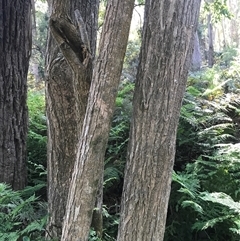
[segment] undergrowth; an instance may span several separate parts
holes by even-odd
[[[182,106],[177,134],[176,153],[171,195],[169,204],[166,230],[165,235],[165,241],[235,241],[240,240],[240,187],[240,150],[239,146],[240,134],[240,104],[239,91],[240,83],[239,74],[240,60],[236,58],[227,69],[216,66],[214,68],[190,74],[187,87]],[[107,241],[116,240],[120,209],[124,169],[126,158],[128,139],[132,108],[131,104],[133,95],[134,83],[128,80],[121,83],[119,90],[106,153],[104,177],[103,236],[102,240]],[[0,196],[1,219],[0,240],[7,240],[5,235],[9,235],[11,241],[17,240],[44,240],[43,234],[45,230],[46,218],[46,210],[43,203],[32,194],[24,197],[24,192],[14,192],[6,186],[1,186],[2,190]],[[30,93],[29,97],[30,127],[28,142],[28,153],[29,183],[40,188],[46,181],[46,122],[44,100],[44,95],[37,93]],[[90,231],[89,241],[100,241],[94,230]]]
[[[3,183],[0,183],[0,241],[28,241],[32,240],[37,241],[43,241],[46,229],[45,228],[47,220],[47,204],[41,201],[35,196],[35,192],[44,186],[42,185],[37,185],[33,187],[28,187],[23,190],[19,191],[14,191],[7,185]]]
[[[177,137],[177,144],[175,166],[175,171],[173,175],[172,190],[169,205],[167,223],[165,234],[165,241],[203,241],[207,240],[216,241],[235,241],[240,240],[240,187],[239,183],[240,173],[239,125],[240,101],[237,88],[239,79],[235,72],[231,70],[221,69],[217,66],[208,70],[190,75],[186,93],[183,102],[180,118]]]

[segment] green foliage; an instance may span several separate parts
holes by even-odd
[[[104,176],[104,198],[103,217],[104,223],[103,240],[108,241],[115,240],[117,233],[119,215],[120,207],[120,203],[123,181],[123,176],[126,159],[127,147],[129,135],[130,121],[131,114],[132,110],[132,101],[134,85],[133,83],[127,81],[123,81],[120,85],[116,102],[116,107],[114,115],[112,122],[112,126],[109,137],[108,146],[106,153],[105,167]]]
[[[96,231],[95,231],[92,229],[91,228],[89,235],[88,241],[101,241],[101,240],[97,235]]]
[[[98,21],[98,27],[100,30],[103,25],[104,21],[104,20],[106,9],[107,4],[107,0],[100,0],[99,8]]]
[[[28,163],[28,183],[34,185],[40,183],[46,183],[46,171],[47,149],[47,129],[46,125],[45,106],[45,96],[40,92],[28,92],[28,99],[29,121],[29,131],[27,141]]]
[[[219,63],[223,63],[226,67],[231,65],[231,63],[234,59],[235,58],[236,58],[238,53],[236,48],[234,47],[230,47],[228,46],[224,48],[220,56],[221,57],[220,60],[221,62]]]
[[[223,144],[216,146],[217,150],[213,152],[211,156],[200,156],[194,163],[190,170],[197,170],[198,177],[201,181],[201,185],[203,189],[212,192],[223,192],[231,196],[235,200],[240,200],[240,183],[239,179],[240,175],[240,163],[239,158],[240,160],[239,144]],[[187,170],[190,168],[189,166]]]
[[[134,82],[137,71],[137,68],[139,60],[138,58],[141,45],[141,37],[140,39],[141,30],[139,29],[138,33],[135,33],[134,38],[128,41],[127,49],[126,51],[125,58],[124,62],[122,76],[123,74],[124,79],[129,81]]]
[[[133,95],[134,84],[123,80],[119,87],[119,90],[116,102],[116,107],[112,123],[106,156],[104,178],[104,201],[105,205],[103,209],[104,226],[103,235],[103,240],[112,241],[116,237],[119,215],[119,210],[122,187],[123,179],[123,172],[125,164],[127,147],[132,106],[131,104]],[[28,95],[29,121],[28,150],[28,161],[29,183],[34,185],[38,183],[46,183],[46,142],[47,134],[45,110],[45,96],[40,92],[30,91]],[[92,229],[89,239],[92,240],[99,240]],[[38,193],[42,194],[41,188],[38,192]],[[30,229],[33,226],[29,226]]]
[[[240,196],[240,162],[239,142],[240,136],[239,128],[240,124],[239,73],[240,63],[239,58],[235,57],[231,60],[229,69],[224,69],[219,66],[190,74],[186,93],[183,101],[177,134],[175,170],[173,176],[172,191],[170,199],[165,241],[191,241],[195,240],[202,241],[208,240],[219,241],[234,241],[239,240],[240,230],[239,204]],[[134,90],[133,78],[126,75],[134,76],[131,66],[131,60],[126,65],[126,70],[120,85],[116,102],[116,107],[112,123],[106,155],[104,178],[104,200],[103,215],[104,223],[102,240],[111,241],[116,239],[119,216],[119,211],[125,164],[132,106],[131,104]],[[29,123],[30,129],[28,142],[29,162],[30,179],[31,183],[41,183],[46,181],[45,169],[46,165],[46,124],[44,96],[38,92],[31,92],[28,99],[30,119]],[[90,231],[89,241],[99,240],[94,230]],[[15,229],[20,224],[16,224],[8,234],[14,241]],[[28,229],[24,226],[26,240],[32,232],[31,224]],[[137,55],[129,55],[129,58],[135,59]],[[129,44],[137,52],[137,46]],[[31,196],[27,195],[26,199],[21,196],[24,201]]]
[[[213,157],[221,157],[221,161],[204,160],[200,158],[195,162],[187,165],[187,167],[184,172],[176,174],[175,172],[173,175],[172,194],[170,204],[170,213],[173,209],[171,217],[173,219],[171,224],[167,226],[166,235],[166,240],[202,240],[204,236],[208,236],[209,240],[239,240],[239,235],[235,231],[239,229],[236,225],[239,219],[239,212],[240,202],[234,201],[230,195],[238,196],[239,190],[239,181],[234,176],[238,177],[240,173],[239,170],[239,150],[237,146],[233,147],[232,146],[227,148],[224,156],[221,148]],[[235,156],[236,149],[238,153],[238,158],[230,158],[230,156]],[[219,170],[224,170],[224,175]],[[228,165],[230,161],[232,165]]]
[[[97,235],[96,231],[92,229],[90,230],[89,237],[88,241],[116,241],[116,237],[118,228],[119,220],[119,212],[118,214],[114,213],[113,215],[109,213],[112,211],[107,206],[103,205],[103,213],[102,211],[104,226],[102,238],[99,238]],[[117,209],[116,212],[118,212]]]
[[[197,173],[191,173],[184,173],[178,174],[174,173],[173,178],[173,185],[175,202],[171,198],[170,208],[177,208],[173,215],[174,219],[171,224],[167,226],[165,240],[204,240],[208,237],[208,240],[239,240],[239,225],[238,225],[240,217],[240,203],[235,201],[227,194],[220,192],[214,192],[210,193],[207,191],[201,191],[200,179]]]
[[[137,0],[136,2],[138,3],[136,4],[143,5],[145,4],[145,0]]]
[[[231,66],[226,70],[223,73],[224,78],[228,79],[229,80],[226,87],[228,92],[235,93],[237,93],[236,94],[240,92],[240,80],[239,76],[240,62],[240,57],[239,55],[235,57],[231,60]]]
[[[232,15],[229,10],[227,6],[227,0],[221,0],[207,1],[205,0],[204,5],[204,10],[208,13],[212,13],[212,16],[213,22],[219,22],[223,16],[224,17],[231,19]]]
[[[35,14],[36,22],[36,28],[33,35],[33,39],[32,54],[30,64],[34,63],[38,63],[38,68],[40,80],[44,78],[44,76],[45,56],[48,26],[48,15],[46,9],[46,1],[40,1],[43,3],[37,2],[36,3],[36,10]]]
[[[119,218],[120,214],[119,213],[120,209],[118,205],[115,205],[111,207],[108,207],[104,205],[103,208],[103,219],[104,225],[103,236],[103,240],[106,241],[115,241],[116,239],[118,227],[119,222]]]
[[[202,154],[207,154],[213,150],[216,144],[235,142],[237,142],[239,137],[238,126],[239,113],[240,105],[238,95],[233,93],[227,93],[229,86],[229,82],[233,79],[226,77],[225,70],[220,71],[219,68],[213,68],[201,73],[195,73],[189,77],[189,81],[181,110],[177,136],[176,165],[176,170],[181,170],[186,162],[191,162]]]
[[[130,123],[130,119],[132,107],[131,103],[133,94],[134,84],[127,82],[122,82],[119,88],[118,95],[116,101],[116,107],[114,115],[112,122],[112,127],[110,131],[107,152],[106,151],[105,172],[105,185],[107,180],[111,178],[115,178],[116,180],[120,180],[123,176],[123,171],[125,163],[127,146],[128,140]]]
[[[46,204],[38,200],[34,193],[42,187],[42,185],[38,185],[34,187],[28,187],[21,191],[14,191],[10,189],[10,187],[3,183],[0,183],[0,240],[5,241],[31,240],[38,241],[44,241],[45,228],[47,220]]]
[[[175,168],[178,172],[173,175],[172,191],[170,200],[165,240],[178,241],[206,240],[231,241],[239,240],[239,203],[240,193],[239,176],[240,172],[239,167],[240,154],[238,145],[239,139],[239,123],[240,104],[239,95],[234,93],[238,91],[235,87],[238,83],[235,73],[231,68],[227,70],[216,67],[190,75],[186,92],[183,102],[178,129]],[[104,232],[114,239],[117,233],[118,211],[121,193],[118,188],[122,181],[126,154],[126,144],[128,139],[130,111],[133,85],[128,82],[123,82],[120,88],[116,105],[117,106],[112,127],[105,164],[104,200],[105,204]],[[232,86],[231,93],[229,85],[230,81]],[[237,71],[236,67],[232,68]]]
[[[234,93],[238,80],[231,70],[216,68],[208,69],[203,72],[190,75],[187,90],[183,102],[178,130],[175,169],[173,176],[172,190],[170,199],[165,240],[178,241],[199,240],[234,241],[239,240],[240,236],[239,227],[240,187],[239,183],[240,173],[239,124],[238,120],[239,118],[240,102],[239,95]],[[232,88],[229,94],[229,85],[230,81]]]

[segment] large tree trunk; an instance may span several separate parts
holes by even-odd
[[[124,186],[121,208],[121,217],[118,236],[118,241],[163,241],[170,189],[171,178],[175,154],[175,146],[176,132],[181,104],[185,89],[188,71],[191,61],[193,46],[193,39],[196,28],[200,6],[200,0],[189,0],[181,1],[177,0],[169,1],[168,0],[156,1],[146,0],[145,7],[145,20],[143,32],[143,39],[137,76],[135,90],[133,105],[133,118],[131,128],[128,156],[125,173]]]
[[[49,214],[50,214],[48,227],[51,237],[61,237],[63,217],[64,217],[68,194],[74,163],[76,159],[76,150],[79,133],[81,133],[82,125],[85,113],[92,74],[92,62],[95,54],[97,29],[98,8],[99,0],[76,0],[72,1],[56,0],[50,0],[49,4],[51,15],[50,19],[51,33],[49,32],[46,68],[47,75],[46,86],[47,113],[48,127],[48,192]],[[90,41],[90,46],[87,50],[83,45],[82,41],[74,14],[74,9],[79,9],[84,22],[85,22],[86,32]]]
[[[0,182],[5,182],[11,185],[13,189],[22,189],[26,184],[26,149],[27,127],[28,118],[26,102],[27,94],[27,75],[31,50],[31,1],[29,0],[22,1],[16,0],[2,0],[0,6],[0,51],[1,55],[0,66],[1,71],[0,76]]]
[[[134,4],[134,0],[109,0],[107,6],[105,20],[102,32],[99,49],[99,55],[96,61],[86,114],[83,127],[83,131],[80,139],[78,151],[70,188],[65,219],[63,228],[62,241],[83,241],[88,240],[88,237],[96,195],[97,191],[102,180],[104,158],[114,106],[125,53],[126,49],[130,25],[133,8]]]

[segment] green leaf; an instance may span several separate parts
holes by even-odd
[[[24,236],[23,239],[23,241],[30,241],[30,238],[26,236]]]

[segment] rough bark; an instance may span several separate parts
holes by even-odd
[[[64,217],[68,194],[74,163],[76,159],[76,150],[79,133],[81,133],[82,125],[85,113],[92,74],[92,63],[95,53],[96,46],[97,24],[98,10],[99,0],[82,0],[78,1],[50,0],[49,4],[51,16],[50,21],[51,32],[49,32],[48,45],[46,61],[46,70],[47,74],[46,85],[47,114],[48,126],[48,192],[49,214],[50,214],[48,228],[51,237],[61,237],[63,217]],[[73,10],[80,9],[80,14],[84,22],[81,28],[86,30],[90,43],[88,49],[86,49]]]
[[[134,0],[109,0],[107,6],[105,20],[102,32],[99,48],[99,54],[94,68],[93,79],[90,91],[89,99],[81,137],[79,143],[77,158],[74,168],[69,194],[65,219],[63,228],[62,241],[83,241],[88,240],[88,236],[90,227],[95,200],[99,184],[102,180],[103,166],[104,156],[110,128],[111,119],[113,112],[119,82],[127,43],[131,19],[134,4]]]
[[[193,38],[196,28],[200,6],[200,0],[170,1],[166,0],[160,1],[156,1],[146,0],[145,11],[145,20],[143,32],[143,39],[137,76],[135,90],[133,105],[133,117],[132,121],[127,162],[126,166],[123,192],[121,208],[121,217],[118,236],[118,241],[159,241],[163,240],[164,234],[173,165],[175,154],[175,146],[176,132],[181,104],[186,84],[188,69],[190,67],[193,47]]]
[[[97,193],[95,201],[95,204],[92,217],[91,228],[93,228],[96,232],[97,236],[100,238],[102,238],[103,232],[103,214],[102,216],[103,208],[103,181],[104,173],[102,173],[102,176],[99,182],[98,187]]]
[[[1,72],[0,73],[0,182],[5,182],[11,185],[13,189],[22,189],[26,184],[26,145],[28,116],[26,103],[27,95],[27,74],[29,65],[29,61],[31,49],[31,1],[29,0],[24,1],[14,0],[2,0],[0,7],[0,50],[1,54],[0,67]]]

